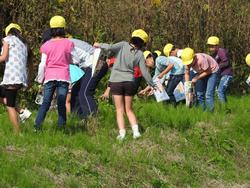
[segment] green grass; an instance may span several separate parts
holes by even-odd
[[[197,108],[187,109],[183,104],[176,108],[151,101],[146,101],[139,99],[135,99],[135,110],[143,131],[142,138],[133,141],[130,128],[128,128],[128,135],[124,142],[116,141],[117,131],[113,106],[106,103],[100,103],[100,113],[97,119],[92,119],[87,122],[80,122],[74,117],[69,117],[66,131],[56,131],[56,112],[49,113],[43,126],[44,131],[38,134],[33,132],[33,123],[37,112],[34,111],[31,119],[22,124],[22,136],[17,136],[12,133],[12,128],[4,109],[0,107],[0,187],[68,187],[72,188],[81,187],[235,187],[250,187],[250,182],[250,96],[230,97],[228,106],[233,112],[227,115],[217,104],[215,113],[203,112]]]

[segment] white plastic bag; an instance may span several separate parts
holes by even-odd
[[[174,91],[174,96],[176,100],[176,102],[178,102],[184,100],[185,100],[185,94],[183,82],[180,82],[176,87]]]
[[[96,70],[96,66],[97,66],[101,51],[101,49],[99,48],[95,48],[94,53],[92,59],[92,76],[93,76]]]
[[[160,102],[165,101],[170,99],[166,91],[165,90],[165,89],[162,84],[160,79],[156,78],[155,80],[154,78],[154,82],[157,86],[157,90],[154,90],[154,95],[156,99],[157,102]]]
[[[191,81],[187,81],[189,82],[185,82],[184,85],[185,94],[186,102],[186,106],[190,108],[194,105],[195,101],[195,96],[194,87]]]
[[[250,87],[250,75],[246,81],[246,82]]]

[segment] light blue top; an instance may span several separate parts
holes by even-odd
[[[156,65],[154,77],[158,76],[162,71],[164,71],[169,64],[173,64],[174,66],[169,72],[168,74],[171,75],[179,75],[184,74],[185,68],[183,64],[181,59],[177,57],[173,56],[165,57],[167,56],[160,56],[156,58],[156,61],[155,65]]]
[[[83,70],[76,65],[74,65],[70,64],[69,66],[70,72],[71,85],[72,84],[73,84],[79,80],[81,79],[81,78],[85,73]]]

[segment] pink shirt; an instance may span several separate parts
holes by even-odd
[[[209,68],[211,69],[212,73],[214,73],[218,71],[219,69],[218,63],[210,56],[204,53],[197,53],[196,55],[195,53],[196,59],[193,65],[192,66],[192,67],[196,72],[201,73],[205,71]]]
[[[52,80],[63,81],[70,81],[69,66],[71,62],[71,52],[74,47],[74,46],[73,42],[72,42],[67,39],[63,38],[63,39],[54,40],[52,39],[43,44],[40,49],[40,52],[46,55],[47,56],[46,60],[45,73],[44,78],[44,82],[47,82]]]

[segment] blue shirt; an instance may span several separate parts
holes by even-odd
[[[156,65],[154,77],[159,75],[162,71],[164,71],[169,64],[173,64],[174,65],[172,69],[170,70],[168,74],[171,75],[179,75],[184,74],[185,68],[183,64],[181,59],[177,57],[173,56],[165,57],[167,56],[160,56],[156,58]]]
[[[69,64],[71,65],[69,65],[70,75],[71,83],[73,84],[79,80],[81,79],[81,78],[85,73],[83,70],[76,65]]]

